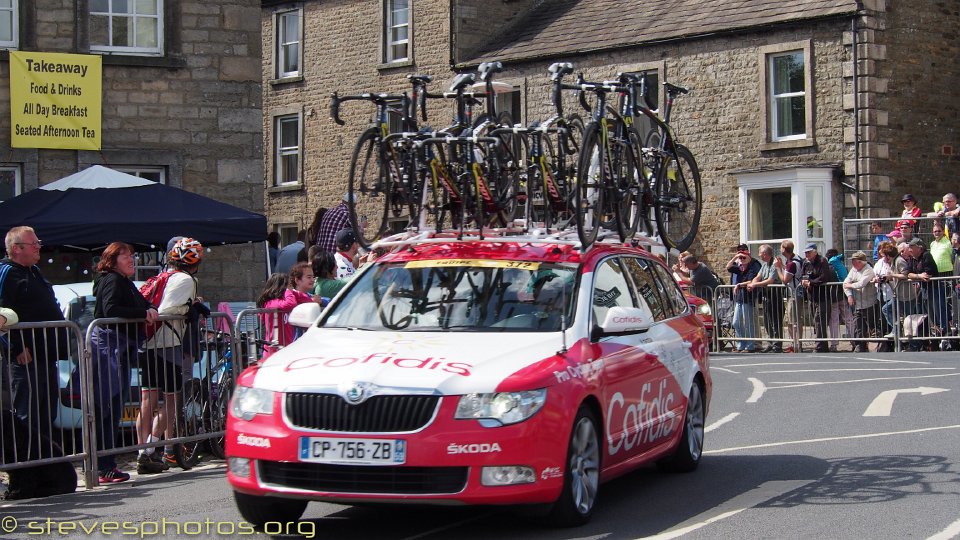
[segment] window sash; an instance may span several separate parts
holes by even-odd
[[[385,38],[386,62],[393,62],[406,61],[409,57],[409,0],[387,0],[386,12],[387,16]]]
[[[19,46],[19,17],[18,0],[0,0],[0,47],[5,48],[15,48]]]
[[[163,167],[147,166],[116,166],[115,170],[134,176],[155,182],[161,184],[166,184],[166,169]]]
[[[10,199],[22,193],[22,183],[20,167],[16,166],[0,166],[0,202]]]
[[[163,7],[162,0],[130,0],[122,1],[115,0],[111,1],[91,1],[89,14],[90,34],[90,51],[150,55],[160,55],[163,51]]]
[[[769,56],[770,120],[773,141],[806,139],[806,90],[805,85],[807,68],[802,51],[792,51]]]
[[[296,10],[277,14],[277,78],[294,77],[300,75],[300,23],[301,19],[300,10]]]
[[[298,115],[278,117],[276,121],[275,140],[275,185],[299,183],[300,141],[300,120]]]

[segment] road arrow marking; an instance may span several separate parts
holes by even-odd
[[[867,408],[863,414],[863,417],[890,416],[892,409],[893,403],[897,396],[902,393],[918,393],[922,396],[949,391],[949,389],[926,387],[917,387],[919,388],[890,390],[882,392],[877,396]]]

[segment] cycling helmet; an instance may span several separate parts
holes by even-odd
[[[190,266],[197,264],[201,261],[203,251],[203,247],[201,243],[189,237],[184,237],[177,241],[173,248],[169,251],[168,255],[171,260]]]

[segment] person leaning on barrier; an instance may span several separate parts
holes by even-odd
[[[180,391],[183,383],[182,371],[184,359],[183,344],[186,322],[182,320],[170,320],[159,327],[155,335],[145,343],[146,356],[141,367],[141,407],[136,421],[138,444],[147,444],[158,441],[163,433],[169,441],[173,438]],[[177,242],[167,255],[167,266],[173,270],[163,291],[160,305],[156,307],[160,315],[187,315],[192,303],[202,301],[197,295],[197,282],[194,276],[199,269],[204,247],[192,238],[184,237]],[[140,450],[137,460],[138,474],[154,474],[169,468],[169,463],[175,463],[172,445],[168,443],[164,449],[166,455],[159,459],[154,459],[154,447]],[[164,406],[154,418],[154,412],[157,408],[160,390],[164,393]]]
[[[690,254],[682,259],[681,263],[688,271],[692,294],[711,303],[712,301],[714,290],[721,284],[713,270],[704,263],[700,262],[695,255]]]
[[[898,253],[897,249],[893,242],[887,241],[881,243],[879,247],[880,258],[874,266],[875,282],[877,288],[881,310],[886,327],[883,332],[885,334],[893,328],[895,324],[893,320],[893,305],[894,297],[892,284],[894,284],[894,280],[892,276],[894,272],[894,263]]]
[[[98,448],[104,450],[113,448],[130,379],[130,359],[134,357],[140,344],[143,328],[141,324],[123,323],[118,325],[96,326],[91,333],[94,400],[98,425],[97,436]],[[144,319],[149,323],[155,322],[160,314],[145,299],[131,279],[135,272],[134,248],[128,244],[114,241],[102,252],[93,286],[93,293],[96,299],[94,319],[107,318]],[[130,475],[119,470],[114,455],[108,455],[98,458],[99,483],[116,483],[128,480]]]
[[[57,360],[68,358],[67,332],[63,329],[49,328],[11,332],[7,337],[9,345],[3,352],[8,356],[12,402],[16,415],[32,429],[30,439],[35,441],[40,434],[50,435],[58,397]],[[64,321],[64,317],[50,283],[43,277],[37,264],[40,259],[41,242],[31,227],[21,226],[9,230],[5,238],[5,246],[8,257],[0,261],[0,306],[14,311],[22,322]]]
[[[907,275],[908,279],[919,280],[920,292],[918,312],[926,311],[932,325],[931,330],[932,335],[943,335],[947,326],[948,308],[946,301],[945,294],[940,285],[935,279],[938,275],[937,265],[930,252],[926,251],[924,242],[920,238],[915,238],[909,244],[912,257],[912,262],[908,269]]]
[[[893,328],[885,337],[893,338],[902,318],[917,312],[918,297],[916,284],[908,278],[909,268],[912,263],[912,255],[907,243],[901,241],[897,246],[898,255],[894,261],[892,270],[888,277],[894,279],[894,300],[888,309],[886,305],[881,310],[889,310],[889,316],[885,315]]]
[[[874,284],[876,277],[874,270],[868,263],[866,253],[858,251],[851,256],[851,267],[843,282],[843,290],[848,304],[853,311],[853,337],[857,338],[853,346],[853,352],[867,352],[866,342],[861,340],[869,338],[877,326],[879,315],[879,305],[877,299],[877,290]]]
[[[755,339],[758,333],[755,309],[756,295],[752,290],[748,290],[747,286],[759,272],[761,266],[759,262],[751,256],[748,246],[743,243],[736,247],[737,252],[727,265],[727,270],[731,275],[731,281],[734,286],[733,292],[734,312],[732,325],[736,335],[739,339],[737,346],[737,352],[753,353],[759,350],[758,343]]]
[[[777,286],[781,284],[778,273],[773,263],[775,259],[773,248],[768,244],[762,244],[759,249],[759,255],[761,262],[761,268],[757,275],[746,287],[751,291],[759,291],[764,319],[764,326],[771,341],[762,351],[766,353],[782,353],[782,336],[784,308],[784,301],[783,288]]]
[[[827,326],[830,315],[831,297],[829,287],[825,284],[837,282],[837,278],[833,268],[825,258],[819,254],[816,244],[811,243],[806,246],[804,250],[805,259],[802,270],[801,279],[801,286],[807,291],[807,298],[811,307],[814,330],[814,336],[819,340],[827,340]],[[817,341],[816,352],[829,352],[829,347],[826,341]]]
[[[790,240],[783,240],[780,247],[782,257],[775,257],[773,262],[774,268],[780,280],[784,285],[789,299],[786,306],[786,314],[788,335],[791,342],[801,335],[798,322],[800,322],[797,293],[797,289],[800,283],[800,276],[802,268],[803,260],[795,254],[795,244]],[[792,345],[785,349],[785,352],[795,352]]]
[[[941,207],[933,212],[927,214],[928,216],[937,218],[941,221],[948,239],[954,233],[960,233],[960,208],[957,203],[957,196],[953,193],[948,193],[943,196]]]

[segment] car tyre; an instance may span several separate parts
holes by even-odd
[[[684,421],[682,434],[677,449],[673,455],[657,462],[658,467],[662,470],[669,472],[691,472],[698,467],[703,451],[705,412],[703,394],[700,384],[695,381],[690,390]]]
[[[234,497],[238,510],[245,520],[260,530],[267,522],[282,523],[289,523],[298,521],[305,511],[308,501],[302,500],[255,496],[241,493],[234,491]]]
[[[582,525],[589,521],[596,507],[599,493],[601,450],[597,421],[592,411],[583,405],[578,411],[574,421],[567,452],[566,468],[561,495],[553,505],[548,517],[548,522],[559,527],[570,527]]]

